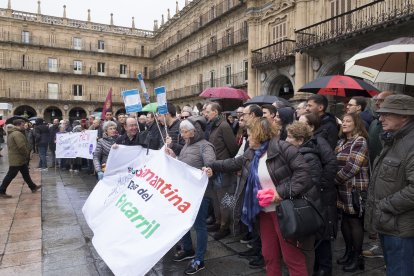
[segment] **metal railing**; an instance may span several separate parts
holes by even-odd
[[[377,0],[370,3],[349,11],[296,31],[296,50],[301,51],[309,48],[313,48],[321,44],[348,38],[348,37],[374,30],[381,26],[386,26],[389,24],[396,24],[405,22],[414,19],[414,0]]]
[[[87,66],[83,65],[82,67],[71,64],[58,64],[52,66],[46,62],[36,61],[27,61],[7,59],[0,59],[0,70],[8,70],[31,71],[48,73],[63,74],[72,74],[79,75],[96,76],[100,76],[116,78],[125,78],[136,79],[138,72],[137,70],[131,70],[127,67],[125,71],[120,71],[119,67],[106,66],[104,72],[99,72],[96,65],[92,66]],[[143,76],[145,79],[149,76]]]
[[[137,45],[137,47],[124,47],[120,44],[121,45],[111,45],[109,42],[105,42],[104,49],[98,49],[98,39],[93,42],[85,42],[84,40],[79,44],[75,45],[71,37],[61,40],[57,39],[53,39],[49,37],[38,36],[31,33],[29,37],[23,38],[22,34],[11,33],[3,30],[0,34],[0,42],[23,44],[37,46],[57,48],[73,50],[93,52],[100,52],[104,53],[124,55],[138,57],[149,57],[149,50],[147,49],[142,50],[141,46]]]
[[[289,58],[295,56],[295,40],[285,39],[284,40],[274,43],[256,50],[252,51],[252,68],[263,67],[271,64],[275,64],[286,61]]]
[[[38,22],[53,25],[58,25],[70,27],[74,28],[78,28],[94,30],[111,33],[121,34],[142,37],[153,37],[155,32],[146,30],[119,26],[102,24],[79,20],[72,19],[32,13],[22,11],[18,11],[5,9],[0,9],[0,16],[7,16],[11,10],[11,17],[15,19],[26,21]]]
[[[190,64],[201,60],[217,54],[220,52],[248,41],[248,32],[246,28],[242,28],[224,36],[217,40],[211,41],[204,46],[187,53],[182,56],[166,62],[154,70],[150,71],[150,79],[156,79],[164,75],[172,72]]]
[[[100,93],[96,91],[91,90],[83,91],[81,96],[75,96],[73,92],[64,91],[57,93],[50,92],[41,90],[37,91],[30,89],[25,90],[13,89],[0,89],[0,98],[7,98],[11,100],[28,99],[40,100],[61,101],[70,101],[89,102],[93,101],[100,102],[104,102],[108,93]],[[112,93],[112,101],[115,103],[123,103],[122,97],[120,92],[118,93]]]
[[[234,87],[243,87],[247,86],[247,76],[246,72],[240,72],[226,77],[216,78],[212,80],[205,81],[200,83],[172,90],[167,92],[167,99],[170,100],[192,97],[198,96],[201,92],[207,88],[212,87],[221,87],[225,86]]]
[[[190,23],[182,29],[175,34],[167,38],[150,52],[150,57],[155,57],[181,41],[186,38],[213,22],[219,18],[227,14],[237,8],[243,5],[244,1],[236,0],[225,0],[212,7],[210,10],[199,16],[199,18]],[[167,24],[161,27],[158,31],[156,35],[162,33],[162,31],[168,28],[171,23],[167,22]]]

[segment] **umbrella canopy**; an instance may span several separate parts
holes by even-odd
[[[8,124],[12,124],[14,120],[19,119],[21,119],[27,122],[29,122],[29,121],[26,117],[17,115],[12,117],[11,117],[7,119],[5,123]]]
[[[328,76],[321,77],[304,85],[304,86],[299,89],[299,91],[304,92],[308,92],[318,94],[335,96],[346,97],[362,96],[365,97],[373,97],[379,93],[378,89],[362,80],[354,78],[348,76],[336,75]]]
[[[247,101],[242,105],[246,106],[252,104],[262,105],[265,104],[271,104],[277,101],[281,101],[282,102],[287,106],[291,106],[291,103],[287,100],[283,98],[271,95],[263,95],[259,96],[256,96]]]
[[[35,124],[36,122],[37,119],[38,121],[39,117],[32,117],[28,119],[30,123]],[[41,117],[40,119],[42,119]]]
[[[158,105],[155,101],[155,103],[150,103],[146,105],[142,108],[142,112],[151,112],[155,113],[157,110]]]
[[[233,99],[246,100],[250,99],[250,98],[244,90],[232,88],[233,87],[210,87],[205,90],[199,95],[200,97],[211,98],[220,98]]]
[[[361,51],[345,62],[345,74],[360,77],[375,82],[379,82],[401,84],[414,85],[414,37],[403,37],[391,41],[375,44]]]

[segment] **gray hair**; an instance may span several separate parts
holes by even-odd
[[[195,126],[188,120],[183,120],[180,124],[179,128],[182,129],[191,130],[195,130]]]
[[[103,129],[104,133],[106,133],[108,128],[112,126],[118,127],[117,126],[117,124],[113,121],[106,121],[103,125]]]

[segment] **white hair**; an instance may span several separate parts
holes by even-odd
[[[104,133],[106,133],[108,128],[112,126],[117,127],[117,124],[115,122],[111,121],[106,121],[103,125],[103,129]]]
[[[195,126],[188,120],[183,120],[180,124],[179,128],[182,129],[191,130],[195,130]]]

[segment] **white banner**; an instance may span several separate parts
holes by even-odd
[[[200,171],[166,155],[163,150],[155,151],[150,150],[150,154],[146,156],[147,150],[139,146],[119,146],[119,148],[111,150],[108,158],[105,176],[96,186],[87,200],[82,210],[88,224],[95,234],[92,241],[96,250],[115,275],[145,275],[181,238],[190,228],[193,224],[199,209],[208,181],[207,176]]]
[[[96,149],[97,135],[97,130],[88,130],[80,132],[60,133],[56,134],[56,158],[74,158],[79,157],[89,159],[93,159],[93,153]]]

